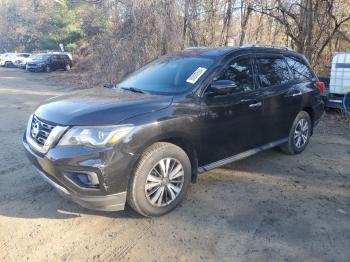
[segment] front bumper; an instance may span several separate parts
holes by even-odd
[[[67,189],[53,181],[41,170],[37,169],[39,173],[43,178],[45,180],[52,186],[56,189],[59,194],[69,199],[83,207],[89,209],[103,211],[117,211],[124,210],[126,199],[126,192],[123,192],[111,195],[101,196],[83,196],[69,192]]]
[[[126,201],[126,183],[128,182],[126,170],[116,169],[113,160],[109,165],[104,161],[103,156],[108,155],[108,152],[100,152],[88,154],[83,154],[80,148],[80,154],[68,148],[63,150],[53,148],[45,155],[39,153],[32,149],[26,140],[26,135],[23,138],[23,144],[28,158],[32,163],[44,179],[57,190],[59,194],[86,208],[101,211],[118,211],[124,209]],[[65,175],[68,171],[91,172],[98,174],[100,185],[99,189],[84,188],[74,183]],[[102,159],[98,160],[96,156],[102,156]],[[97,162],[102,162],[105,164],[99,165]]]
[[[28,65],[27,63],[26,68],[26,70],[33,72],[39,72],[44,71],[45,67],[45,65],[40,65],[42,66],[36,65]]]

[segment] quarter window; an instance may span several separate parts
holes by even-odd
[[[250,60],[249,58],[242,58],[244,59],[235,60],[231,63],[230,64],[228,68],[223,71],[223,72],[217,80],[229,80],[233,82],[234,82],[235,88],[234,88],[232,93],[235,93],[249,91],[254,89],[254,85],[253,76]]]
[[[295,79],[300,80],[312,80],[314,77],[312,71],[302,62],[297,58],[293,57],[286,57],[287,64],[288,64],[292,72]]]
[[[262,87],[267,87],[276,85],[280,85],[286,83],[291,80],[291,78],[288,67],[283,58],[277,57],[271,57],[267,58],[257,58],[257,63],[259,71],[259,77],[260,83]]]

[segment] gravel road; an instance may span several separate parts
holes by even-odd
[[[41,101],[50,97],[67,92],[71,89],[58,85],[53,79],[61,78],[64,82],[66,72],[40,73],[29,73],[20,70],[0,68],[0,260],[7,261],[152,261],[350,261],[350,125],[338,121],[336,115],[326,115],[316,130],[306,151],[301,155],[287,156],[274,149],[201,175],[197,183],[191,186],[186,201],[176,210],[165,216],[153,219],[141,218],[131,211],[105,213],[86,210],[63,198],[41,179],[24,155],[21,140],[29,115]]]

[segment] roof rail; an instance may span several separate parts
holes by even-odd
[[[244,48],[253,47],[268,48],[272,48],[285,50],[292,51],[294,50],[289,47],[285,46],[274,45],[268,44],[261,44],[257,43],[259,44],[246,44],[239,47]]]
[[[203,48],[207,48],[209,47],[201,46],[192,46],[184,48],[184,50],[190,50]]]

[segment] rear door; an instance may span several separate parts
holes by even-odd
[[[60,55],[61,65],[61,69],[65,69],[67,64],[68,64],[68,60],[66,55]]]
[[[59,55],[53,55],[53,61],[55,70],[56,69],[61,69],[62,65],[61,65],[62,63]]]
[[[274,55],[257,54],[255,58],[255,63],[258,76],[258,80],[260,88],[264,92],[263,111],[264,127],[263,144],[279,140],[287,137],[293,122],[300,109],[302,100],[302,91],[298,85],[294,80],[291,72],[283,56],[278,54]]]

